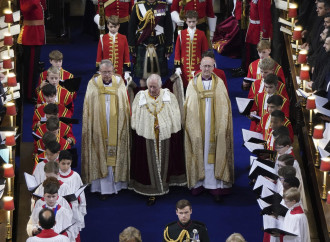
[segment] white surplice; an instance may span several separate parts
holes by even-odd
[[[226,183],[220,180],[217,180],[214,175],[214,164],[212,164],[208,163],[208,156],[210,145],[210,136],[211,120],[211,116],[212,98],[206,98],[205,103],[205,131],[204,152],[204,159],[205,179],[202,181],[198,181],[194,187],[195,188],[202,186],[207,189],[230,188],[232,184]],[[208,81],[202,80],[203,84],[204,90],[210,90],[212,86],[212,80],[206,80]]]
[[[114,179],[113,170],[111,166],[108,166],[108,176],[104,178],[93,180],[91,186],[91,192],[99,192],[102,194],[111,194],[116,193],[116,194],[122,189],[127,189],[127,182],[115,182]],[[105,95],[106,109],[107,129],[109,134],[110,113],[110,95]],[[105,87],[112,87],[112,82],[108,85],[104,84]],[[121,78],[117,78],[117,82],[119,83]],[[97,78],[95,78],[95,82],[97,82]]]
[[[287,235],[283,237],[283,242],[310,242],[310,236],[308,222],[307,218],[305,214],[306,213],[291,214],[292,210],[297,207],[301,205],[298,203],[293,206],[293,207],[289,209],[284,219],[283,228],[287,231],[291,233],[298,235],[296,236],[289,236]]]

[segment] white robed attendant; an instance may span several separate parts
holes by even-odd
[[[33,236],[32,232],[33,232],[34,229],[38,229],[39,227],[38,223],[39,221],[39,214],[41,210],[45,207],[46,207],[53,210],[55,214],[55,219],[56,223],[54,227],[53,228],[56,233],[59,233],[70,226],[72,223],[72,211],[62,206],[56,202],[54,206],[48,206],[46,205],[35,207],[35,209],[33,210],[27,225],[27,232],[29,236]],[[71,241],[75,241],[76,235],[72,231],[70,227],[67,231],[68,236],[70,240]]]
[[[68,171],[64,172],[60,171],[59,180],[63,182],[65,184],[67,184],[70,189],[70,194],[74,194],[83,184],[79,174],[69,168]],[[78,226],[80,230],[84,228],[85,226],[84,220],[84,216],[87,214],[86,207],[86,200],[84,191],[82,191],[82,192],[79,196],[79,202],[75,201],[74,205],[77,205],[77,207],[79,214],[79,224]],[[74,213],[74,217],[76,217],[75,215]]]
[[[70,242],[69,238],[67,236],[61,235],[60,235],[56,233],[51,229],[43,229],[39,235],[33,237],[29,237],[26,241],[27,242]]]
[[[300,203],[296,203],[294,206],[289,209],[284,219],[283,226],[283,228],[287,231],[291,233],[295,234],[298,236],[293,236],[285,235],[283,238],[283,242],[310,242],[310,236],[308,223],[307,218],[302,208]]]

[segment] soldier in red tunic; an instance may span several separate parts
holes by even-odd
[[[171,13],[172,21],[179,26],[183,27],[185,13],[189,10],[195,10],[198,14],[197,28],[203,31],[206,35],[207,25],[210,32],[210,40],[214,39],[213,38],[216,26],[216,22],[217,18],[214,14],[212,0],[173,0],[171,7]]]
[[[48,68],[47,81],[44,86],[42,82],[41,89],[42,89],[49,85],[50,84],[54,86],[56,89],[56,96],[55,103],[57,104],[59,103],[63,105],[67,108],[73,113],[74,107],[72,94],[66,89],[65,88],[60,86],[59,83],[60,71],[56,68],[54,67]],[[39,105],[38,104],[42,104],[46,103],[42,90],[38,92],[37,107],[41,106]],[[48,81],[49,83],[48,85],[47,83]],[[52,87],[48,87],[49,89]]]
[[[97,51],[96,66],[98,67],[100,63],[103,59],[109,59],[112,63],[115,68],[117,74],[121,75],[126,81],[130,75],[130,61],[128,44],[126,36],[119,33],[118,32],[120,25],[118,16],[113,15],[109,17],[107,21],[108,25],[109,33],[102,36],[100,38]],[[125,72],[125,75],[122,74]]]
[[[22,65],[22,83],[24,83],[24,97],[30,100],[32,99],[32,96],[36,87],[38,72],[38,65],[40,57],[41,46],[45,44],[45,36],[44,15],[44,11],[46,8],[46,0],[20,0],[20,7],[21,13],[23,17],[23,26],[17,41],[17,43],[22,45],[23,52],[22,59],[22,63],[18,66]]]
[[[134,4],[134,0],[99,0],[99,2],[103,2],[104,6],[105,16],[108,17],[115,15],[119,17],[120,28],[119,29],[119,33],[126,36],[128,35],[128,24],[132,8]],[[96,15],[94,18],[94,22],[98,25],[100,30],[103,27],[99,25],[100,19],[99,11],[100,9],[100,4],[98,4],[98,10]]]
[[[246,43],[248,43],[253,45],[257,45],[260,40],[263,39],[272,39],[273,32],[272,25],[271,4],[271,0],[252,0],[250,4],[250,17],[249,24],[246,36]]]
[[[186,11],[186,21],[188,28],[183,30],[178,33],[175,49],[175,53],[174,62],[176,69],[177,75],[181,75],[184,87],[186,88],[189,82],[193,77],[194,72],[199,71],[200,64],[202,57],[202,53],[208,49],[208,43],[205,35],[203,31],[196,29],[196,26],[198,18],[198,12],[191,10]]]

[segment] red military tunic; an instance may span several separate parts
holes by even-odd
[[[44,15],[44,11],[46,8],[46,0],[20,0],[20,7],[21,13],[24,19],[23,22],[23,26],[21,29],[20,34],[17,41],[19,44],[28,45],[45,45],[45,36]]]
[[[223,70],[216,68],[214,68],[213,73],[223,80],[225,86],[226,86],[227,91],[228,93],[228,88],[225,72]],[[199,70],[195,72],[195,76],[196,75],[202,71],[200,70]]]
[[[45,117],[44,108],[44,107],[48,104],[44,103],[35,110],[33,117],[32,129],[34,130],[39,127],[37,127],[38,122],[42,119],[41,118]],[[72,116],[72,112],[66,108],[61,104],[58,104],[58,111],[59,109],[58,117],[64,117],[71,118]]]
[[[249,65],[247,77],[250,78],[256,79],[260,79],[262,78],[261,76],[259,67],[260,59],[254,61]],[[283,70],[281,66],[277,63],[276,62],[274,69],[274,74],[281,78],[282,82],[285,83],[285,78]]]
[[[60,136],[57,136],[57,141],[60,145],[61,146],[60,150],[66,150],[71,148],[71,146],[69,142],[67,140]],[[45,146],[42,140],[43,139],[38,140],[34,145],[34,153],[38,153],[38,150],[43,152],[44,150],[45,152]]]
[[[103,4],[104,2],[105,12],[105,16],[107,17],[111,17],[109,16],[114,15],[119,16],[119,23],[121,23],[128,22],[132,8],[134,4],[134,0],[102,0]],[[98,9],[97,13],[99,13],[99,6],[98,4]]]
[[[270,38],[272,39],[273,29],[272,25],[271,4],[271,0],[252,0],[250,4],[250,19],[248,28],[246,36],[246,43],[257,45],[261,38],[267,39]]]
[[[71,93],[66,89],[65,88],[58,85],[57,88],[57,97],[56,104],[61,104],[65,106],[65,107],[70,106],[72,106],[68,108],[73,114],[74,109],[73,98]],[[38,95],[37,104],[42,104],[46,103],[46,102],[42,93],[42,91],[39,91]]]
[[[212,18],[216,17],[215,16],[214,14],[212,0],[185,0],[186,4],[184,7],[185,12],[189,10],[195,10],[198,14],[198,23],[196,24],[200,24],[206,22],[207,22],[207,17]],[[173,0],[171,7],[171,12],[177,11],[180,15],[180,12],[182,8],[182,4],[183,0]]]
[[[270,124],[271,116],[269,113],[265,113],[267,114],[263,115],[259,124],[256,131],[263,134],[264,140],[267,140],[272,129],[271,130]],[[291,141],[293,142],[294,138],[294,134],[291,122],[290,121],[287,117],[285,117],[284,126],[288,128],[290,136]]]
[[[72,144],[75,144],[76,142],[76,140],[73,134],[72,129],[70,126],[60,121],[59,124],[59,135],[62,137],[70,138],[72,140]],[[46,123],[44,123],[37,129],[35,133],[39,136],[41,137],[43,136],[46,131],[47,133]]]
[[[267,99],[268,99],[266,91],[261,93],[258,93],[254,99],[254,103],[251,109],[251,112],[256,111],[258,116],[262,117],[264,115],[268,112],[267,109]],[[289,115],[289,103],[288,99],[277,93],[274,93],[281,96],[283,100],[283,102],[281,110],[287,118]],[[259,121],[253,120],[251,122],[250,130],[255,131],[257,131],[257,127],[259,123]]]
[[[208,50],[208,42],[206,37],[203,31],[196,29],[194,35],[193,39],[191,41],[188,29],[183,29],[178,35],[176,43],[174,63],[176,66],[180,65],[182,72],[182,79],[184,87],[186,88],[189,82],[193,77],[192,73],[200,69],[200,64],[202,57],[202,53]]]
[[[122,75],[123,75],[123,68],[124,64],[128,66],[130,66],[130,61],[128,44],[126,36],[118,33],[115,36],[115,40],[113,40],[113,38],[110,34],[106,34],[102,36],[102,39],[100,39],[98,45],[96,62],[96,66],[98,66],[103,59],[109,59],[113,64],[115,68],[117,74]]]
[[[248,98],[253,99],[254,99],[257,94],[263,92],[264,90],[264,83],[263,79],[259,79],[255,81],[254,81],[251,86],[250,89],[248,96]],[[277,89],[277,93],[278,93],[288,99],[288,95],[286,89],[285,84],[279,81],[278,82]]]
[[[60,74],[60,80],[65,80],[69,79],[74,78],[74,75],[71,73],[67,71],[62,68],[61,67]],[[40,86],[41,82],[47,79],[47,70],[43,72],[40,75],[38,83],[38,87]]]

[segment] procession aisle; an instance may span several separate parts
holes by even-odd
[[[208,229],[211,241],[224,241],[232,232],[241,232],[247,241],[261,241],[263,235],[262,230],[262,218],[248,179],[249,153],[242,145],[241,128],[249,128],[249,120],[238,113],[235,96],[244,97],[248,95],[241,90],[242,78],[231,78],[229,69],[239,66],[240,61],[216,55],[217,66],[226,71],[230,97],[232,102],[234,135],[235,169],[235,182],[232,194],[225,197],[223,203],[219,204],[215,203],[211,195],[206,193],[194,198],[186,188],[171,187],[170,193],[157,199],[156,204],[150,208],[146,206],[146,198],[128,190],[122,191],[105,201],[99,200],[97,196],[87,192],[87,214],[85,218],[86,227],[81,234],[82,241],[88,242],[109,241],[118,241],[118,235],[126,226],[133,226],[139,229],[142,234],[143,241],[149,242],[162,241],[164,228],[167,223],[177,219],[175,212],[175,203],[182,198],[188,199],[192,203],[193,209],[192,218],[204,222]],[[43,47],[41,59],[49,68],[48,53],[52,50],[57,49],[63,52],[64,56],[63,68],[82,78],[82,83],[76,100],[74,117],[80,120],[79,125],[73,125],[73,132],[77,139],[77,147],[80,158],[81,144],[81,136],[83,100],[88,81],[94,73],[97,42],[90,37],[78,33],[73,33],[72,42],[67,45],[48,45]],[[24,110],[24,119],[23,142],[32,142],[31,129],[33,106],[25,103]],[[80,164],[75,170],[80,172]]]

